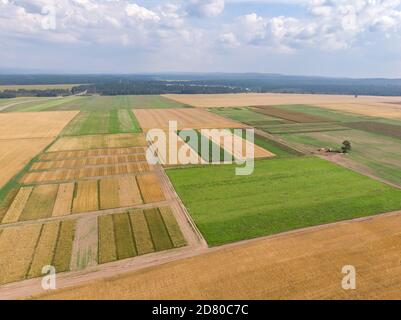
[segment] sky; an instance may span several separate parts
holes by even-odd
[[[25,69],[46,72],[80,73],[209,72],[246,72],[279,73],[293,75],[315,75],[335,77],[401,77],[401,0],[163,0],[0,0],[0,69]]]

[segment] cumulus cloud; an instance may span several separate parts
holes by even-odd
[[[182,38],[186,28],[191,29],[191,25],[184,25],[185,12],[178,6],[170,4],[158,6],[152,9],[141,6],[129,0],[24,0],[16,1],[0,0],[0,35],[16,38],[36,38],[42,41],[56,42],[97,43],[119,43],[126,46],[131,45],[137,46],[146,45],[154,46],[158,42],[168,38],[172,40]],[[55,28],[45,28],[44,25],[54,17]],[[184,42],[191,37],[186,36],[181,40]]]
[[[397,34],[401,25],[401,0],[310,0],[304,2],[309,14],[306,18],[296,18],[288,16],[263,17],[255,13],[240,16],[232,25],[230,30],[225,30],[223,34],[232,33],[237,41],[243,45],[263,46],[280,51],[292,52],[299,48],[309,47],[323,49],[335,50],[347,48],[369,33],[385,34],[388,38],[391,33]]]
[[[225,5],[225,1],[223,0],[190,0],[188,5],[187,8],[187,12],[191,15],[192,15],[200,17],[215,17],[219,15],[224,11]]]

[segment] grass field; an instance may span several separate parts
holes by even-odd
[[[24,103],[19,103],[12,106],[6,109],[5,112],[31,112],[52,111],[56,111],[58,106],[66,104],[71,104],[78,103],[83,97],[72,96],[67,97],[49,98],[39,100],[35,99],[31,99]]]
[[[128,133],[136,133],[141,131],[137,121],[131,110],[127,109],[123,109],[119,110],[82,112],[77,115],[62,132],[61,135],[71,136],[82,135],[105,134]]]
[[[333,222],[397,210],[401,208],[401,191],[314,157],[294,158],[256,161],[254,174],[249,176],[235,176],[234,166],[205,167],[167,170],[168,175],[187,208],[210,245],[216,245],[278,233],[299,228]]]
[[[319,116],[304,113],[296,111],[282,109],[274,107],[268,106],[261,107],[257,107],[251,109],[255,111],[255,112],[277,118],[292,122],[299,123],[317,123],[330,122],[330,119]]]
[[[312,151],[316,151],[318,148],[327,147],[338,149],[344,140],[349,140],[352,144],[352,150],[349,154],[338,159],[339,162],[351,167],[358,169],[389,181],[401,186],[401,143],[399,139],[389,137],[381,135],[358,130],[348,130],[346,131],[318,132],[311,133],[285,134],[280,136],[282,139],[302,147],[307,148]]]

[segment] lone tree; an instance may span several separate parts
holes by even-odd
[[[342,146],[341,148],[343,153],[345,154],[350,152],[352,148],[351,143],[351,142],[347,140],[345,141],[344,141]]]

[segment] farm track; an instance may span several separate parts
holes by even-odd
[[[206,248],[203,246],[181,248],[159,253],[155,253],[131,259],[110,263],[87,269],[83,271],[64,273],[59,274],[57,280],[57,285],[60,290],[87,284],[89,282],[104,279],[112,280],[125,275],[136,271],[166,264],[171,262],[199,256],[211,253],[223,252],[229,249],[234,249],[243,247],[247,245],[265,241],[274,240],[286,239],[290,236],[296,237],[315,232],[330,230],[339,226],[344,226],[382,219],[401,216],[401,211],[397,211],[373,216],[344,221],[301,229],[291,231],[275,235],[247,240],[212,248]],[[41,278],[37,278],[9,284],[0,287],[0,300],[30,298],[42,294],[41,282]]]

